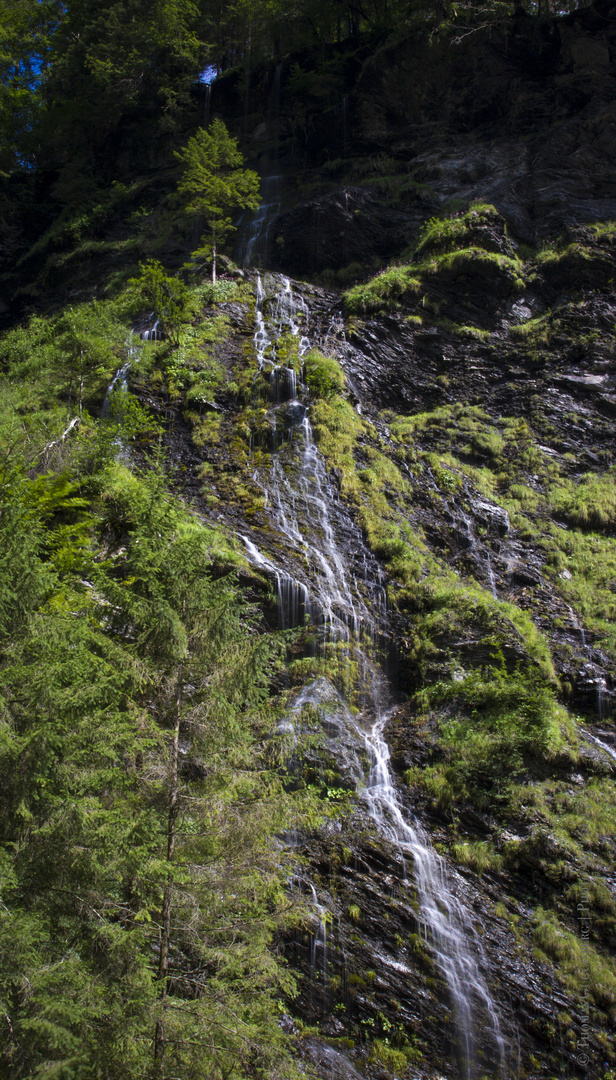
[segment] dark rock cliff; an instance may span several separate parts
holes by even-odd
[[[282,177],[266,258],[270,267],[299,277],[351,268],[347,280],[362,267],[398,255],[412,242],[422,221],[448,203],[488,200],[502,212],[514,237],[532,245],[566,227],[616,216],[614,172],[616,161],[616,10],[610,0],[603,0],[568,17],[542,22],[523,16],[501,27],[486,27],[428,42],[420,35],[346,55],[343,51],[330,59],[337,76],[328,94],[320,85],[314,56],[290,57],[275,69],[256,72],[248,99],[241,95],[234,75],[214,85],[213,106],[231,120],[240,113],[246,148],[263,174]]]
[[[505,275],[474,272],[474,255],[460,270],[426,274],[424,291],[404,293],[363,316],[348,311],[358,297],[348,293],[346,319],[337,294],[292,283],[305,308],[301,330],[343,366],[347,381],[345,398],[361,424],[352,454],[362,487],[355,495],[348,469],[325,439],[321,444],[331,469],[332,517],[354,574],[361,576],[359,543],[334,510],[340,496],[383,563],[389,599],[383,659],[401,698],[385,730],[407,812],[425,822],[434,843],[457,865],[456,894],[481,930],[486,976],[493,991],[509,1053],[505,1076],[608,1076],[613,1060],[613,988],[608,980],[593,990],[590,1064],[578,1063],[585,1013],[577,946],[577,905],[587,887],[593,894],[593,963],[610,962],[614,946],[614,779],[612,702],[616,656],[611,634],[613,585],[611,493],[615,416],[612,402],[614,301],[612,281],[603,272],[611,257],[611,233],[578,228],[551,263],[528,259],[511,288]],[[292,888],[317,910],[280,946],[303,979],[288,1024],[299,1034],[312,1024],[304,1051],[322,1076],[350,1077],[356,1067],[371,1078],[456,1076],[457,1035],[446,987],[426,941],[398,850],[379,835],[361,803],[350,805],[315,835],[293,837],[306,869]],[[180,408],[171,436],[179,483],[206,513],[256,540],[289,573],[303,579],[305,568],[273,528],[254,475],[273,451],[268,406],[255,410],[254,386],[267,397],[267,378],[245,367],[255,324],[248,309],[228,309],[235,330],[219,356],[234,371],[256,379],[243,402],[225,397],[216,443],[193,445]],[[559,751],[526,748],[511,790],[485,779],[501,766],[487,760],[454,791],[447,777],[464,749],[442,739],[449,721],[470,708],[463,699],[426,706],[422,693],[484,674],[495,683],[526,670],[533,686],[548,662],[557,698],[578,726]],[[325,735],[292,769],[294,782],[323,785],[337,800],[355,788],[351,745],[324,724]],[[398,468],[398,485],[387,474],[378,511],[406,524],[425,561],[415,582],[408,584],[386,541],[372,540],[371,501],[385,458]],[[473,241],[499,257],[511,248],[501,215],[485,210],[469,220]],[[500,1076],[489,1030],[478,1034],[477,1075]],[[457,583],[447,600],[432,593],[441,566],[453,571]],[[545,653],[531,639],[536,629],[549,648]],[[276,424],[293,425],[282,406]],[[269,276],[267,289],[281,289],[280,278]],[[304,655],[301,639],[288,655]],[[275,603],[264,614],[275,624]]]
[[[481,933],[486,978],[494,994],[509,1055],[503,1071],[488,1030],[477,1033],[476,1077],[613,1077],[616,982],[613,977],[616,913],[614,694],[616,687],[616,502],[613,466],[616,413],[614,250],[616,207],[616,7],[605,1],[568,17],[542,23],[522,17],[510,25],[432,44],[407,39],[340,59],[338,88],[324,103],[311,96],[314,58],[302,57],[256,74],[248,100],[233,75],[214,85],[213,108],[241,126],[249,152],[268,178],[257,255],[272,270],[319,282],[292,288],[302,298],[301,333],[339,362],[347,379],[339,414],[303,390],[329,471],[331,504],[344,506],[335,522],[355,576],[367,548],[381,564],[389,601],[380,651],[397,696],[386,731],[402,801],[456,867],[455,890]],[[362,803],[351,801],[318,832],[293,837],[306,871],[294,884],[310,911],[302,925],[279,944],[302,977],[301,992],[284,1022],[303,1039],[303,1052],[321,1077],[455,1077],[459,1050],[448,992],[427,943],[399,851],[378,834]],[[287,573],[303,581],[306,570],[275,530],[255,476],[296,422],[281,411],[273,427],[268,382],[248,361],[255,326],[249,305],[227,307],[233,330],[218,353],[236,388],[219,396],[216,440],[193,436],[202,420],[152,395],[148,404],[168,411],[178,483],[206,514],[261,542]],[[350,746],[313,718],[317,746],[292,764],[293,783],[321,784],[335,803],[355,788]],[[580,946],[579,906],[592,908],[591,959]],[[261,598],[273,575],[246,567],[245,579]],[[540,726],[553,718],[552,743],[526,737],[524,724]],[[341,296],[339,291],[390,261],[397,265]],[[516,746],[501,739],[499,724],[523,731]],[[307,639],[289,646],[290,658],[310,656]],[[276,622],[272,593],[262,606],[266,621]],[[509,685],[521,700],[497,705]],[[283,284],[271,275],[270,295]]]

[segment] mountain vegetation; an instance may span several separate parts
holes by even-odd
[[[17,1076],[230,1075],[257,1061],[269,1075],[286,1075],[284,1048],[270,1017],[280,998],[292,991],[292,978],[269,948],[272,933],[289,912],[283,889],[286,860],[270,841],[287,817],[315,813],[309,806],[291,808],[278,775],[276,752],[265,741],[280,705],[270,687],[281,664],[281,647],[272,634],[256,633],[259,615],[238,586],[238,557],[222,533],[203,524],[170,495],[161,465],[155,465],[160,426],[118,391],[99,422],[77,401],[71,367],[74,338],[57,332],[63,323],[91,331],[93,345],[111,327],[95,368],[80,369],[86,405],[123,355],[113,311],[68,309],[52,326],[39,321],[4,339],[13,359],[3,414],[2,505],[2,900],[3,1075]],[[133,444],[152,448],[151,464],[145,471],[128,466]],[[66,411],[82,424],[66,423]]]
[[[613,715],[616,675],[614,381],[613,10],[608,0],[557,8],[548,0],[428,3],[423,0],[266,1],[0,0],[0,890],[0,1077],[10,1080],[240,1080],[363,1075],[368,1079],[615,1077],[616,1071],[615,761]],[[408,860],[366,808],[375,776],[358,733],[372,723],[381,682],[390,688],[382,719],[400,808],[425,829],[452,880],[501,1023],[476,1032],[474,1050],[461,1050],[460,1024]],[[300,549],[287,509],[306,492],[302,469],[319,461],[309,546]],[[325,610],[316,603],[314,552],[349,585]],[[262,267],[242,266],[252,228]],[[356,637],[327,633],[345,619]]]

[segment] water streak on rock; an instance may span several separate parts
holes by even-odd
[[[495,1075],[504,1075],[506,1052],[496,1007],[483,974],[484,956],[472,919],[457,893],[459,885],[417,821],[408,818],[395,789],[384,731],[390,714],[391,692],[375,658],[373,642],[378,638],[382,585],[376,563],[330,481],[324,460],[316,445],[306,408],[293,396],[291,435],[282,449],[272,454],[271,470],[256,469],[261,485],[268,495],[268,512],[271,522],[307,573],[304,584],[282,574],[273,558],[262,555],[248,537],[243,537],[249,558],[277,579],[281,626],[300,625],[306,617],[320,625],[320,640],[345,644],[358,663],[362,713],[356,719],[327,679],[315,680],[297,696],[292,712],[297,716],[306,703],[325,708],[326,723],[332,724],[332,711],[371,763],[367,777],[359,765],[360,755],[354,753],[352,766],[359,792],[380,831],[398,853],[403,881],[410,863],[419,895],[419,919],[427,942],[447,983],[459,1034],[459,1073],[467,1080],[476,1076],[475,1035],[480,1022],[489,1031]],[[296,333],[301,304],[293,295],[288,279],[273,281],[278,291],[272,302],[267,296],[269,315],[267,323],[263,314],[267,297],[260,278],[257,285],[257,328],[255,339],[258,366],[263,364],[262,342],[267,338],[271,345],[286,326]],[[325,979],[327,956],[326,924],[321,920],[312,945],[312,968],[316,974],[318,953],[322,951],[323,975]],[[280,409],[283,393],[297,394],[297,381],[276,375],[275,411]],[[349,546],[363,555],[364,589],[358,590],[356,576],[349,567]],[[319,901],[314,892],[313,903],[319,914]]]

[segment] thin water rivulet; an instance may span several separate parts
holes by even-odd
[[[301,626],[307,618],[317,627],[321,645],[328,642],[346,646],[357,663],[364,707],[355,717],[338,692],[323,678],[303,689],[295,704],[295,713],[308,701],[317,706],[322,698],[335,696],[337,713],[370,764],[368,776],[360,767],[360,753],[356,758],[357,788],[378,828],[398,853],[402,880],[412,876],[419,897],[419,922],[448,988],[456,1024],[460,1075],[468,1080],[478,1076],[474,1037],[480,1023],[488,1033],[492,1048],[492,1076],[505,1077],[506,1047],[500,1028],[498,1012],[482,971],[483,953],[470,913],[455,893],[455,881],[418,822],[405,813],[393,781],[384,732],[392,702],[389,685],[375,658],[374,643],[383,614],[384,594],[379,568],[328,476],[323,457],[317,449],[306,408],[298,399],[298,372],[277,362],[276,345],[284,333],[300,338],[297,353],[300,363],[311,343],[301,333],[306,308],[301,298],[294,295],[287,278],[270,275],[265,284],[258,276],[254,342],[259,378],[269,378],[272,440],[271,467],[255,467],[254,479],[264,491],[266,512],[301,571],[302,581],[277,566],[275,555],[264,555],[249,536],[243,536],[248,558],[271,574],[277,583],[281,626]],[[363,577],[358,581],[357,563],[364,565]]]

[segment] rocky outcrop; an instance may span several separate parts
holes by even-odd
[[[346,283],[358,276],[357,264],[367,267],[399,255],[415,236],[420,224],[445,205],[467,205],[478,199],[492,203],[504,214],[513,236],[532,245],[574,224],[616,218],[616,37],[613,0],[603,0],[566,17],[541,22],[523,15],[501,26],[456,33],[428,41],[417,35],[352,55],[345,66],[343,50],[339,59],[344,74],[338,103],[296,97],[290,62],[281,66],[278,107],[270,108],[276,74],[261,71],[255,77],[255,102],[262,95],[268,122],[257,112],[246,145],[257,161],[267,159],[267,171],[284,175],[280,214],[271,231],[267,265],[290,274],[332,273],[348,267]],[[230,77],[214,87],[214,103],[230,120],[240,106]],[[310,79],[310,63],[302,56],[297,63]]]
[[[324,354],[336,357],[347,376],[339,443],[354,431],[350,465],[329,444],[331,520],[356,587],[366,573],[365,548],[381,560],[389,606],[380,626],[380,654],[398,698],[386,728],[400,799],[450,861],[455,891],[481,934],[483,974],[497,1003],[508,1054],[507,1076],[609,1076],[614,1063],[614,990],[606,972],[613,959],[615,904],[613,812],[613,701],[616,690],[613,458],[616,429],[614,250],[616,127],[614,11],[610,1],[543,25],[521,16],[506,28],[433,44],[399,41],[361,59],[349,73],[345,100],[300,137],[283,65],[280,106],[253,135],[252,149],[286,174],[278,217],[268,222],[270,267],[347,286],[395,256],[392,278],[342,299],[337,290],[293,284],[305,307],[300,328]],[[353,797],[362,752],[323,715],[307,748],[288,764],[293,785],[315,785],[332,804],[326,824],[312,834],[288,837],[303,858],[302,871],[290,885],[305,914],[279,944],[300,977],[300,993],[284,1022],[298,1035],[304,1060],[320,1077],[425,1080],[454,1075],[459,1052],[450,995],[423,935],[411,869],[375,827],[363,799]],[[291,579],[305,581],[306,567],[274,530],[254,477],[251,453],[262,462],[273,446],[262,375],[247,377],[242,366],[254,328],[247,310],[229,310],[234,332],[219,356],[245,389],[218,402],[225,408],[217,444],[195,448],[178,402],[173,444],[183,485],[204,512],[223,518],[236,533],[250,530]],[[521,671],[551,694],[564,740],[550,752],[527,742],[510,766],[516,782],[476,796],[482,775],[455,789],[457,724],[484,732],[485,699],[456,697],[456,687],[469,681],[515,679]],[[586,1020],[576,907],[587,888],[592,896],[595,983],[590,1014],[592,1053],[582,1061],[577,1052]],[[271,569],[243,571],[270,626],[277,618]],[[500,1074],[488,1027],[478,1034],[477,1076]],[[307,659],[315,639],[301,635],[288,647],[291,660]],[[421,551],[413,577],[396,558],[406,544]],[[383,539],[379,526],[396,518],[402,532]],[[436,705],[429,694],[436,685],[448,687]],[[448,228],[424,226],[437,213]],[[284,439],[293,425],[280,411]],[[384,497],[370,504],[373,487]]]
[[[295,277],[318,273],[326,267],[334,271],[354,263],[358,268],[365,265],[367,252],[378,264],[390,256],[393,251],[399,251],[405,240],[409,243],[428,212],[431,204],[422,202],[412,209],[385,206],[371,191],[352,185],[345,186],[327,194],[298,204],[280,216],[273,226],[273,241],[270,245],[268,261],[274,269],[281,269]]]
[[[346,377],[345,403],[361,421],[353,454],[364,483],[373,485],[378,455],[396,465],[409,488],[404,502],[389,478],[381,513],[396,505],[433,570],[446,567],[470,598],[468,612],[459,618],[455,600],[428,632],[422,619],[432,615],[431,572],[406,586],[392,568],[380,571],[361,534],[362,496],[349,497],[345,465],[328,478],[329,519],[359,597],[384,582],[391,602],[380,623],[379,651],[398,701],[385,730],[407,819],[420,821],[449,862],[455,894],[471,916],[482,946],[481,970],[497,1005],[511,1075],[586,1075],[603,1080],[603,1060],[613,1061],[610,989],[593,1003],[591,1044],[595,1063],[589,1069],[575,1061],[585,1016],[572,958],[579,931],[574,918],[581,882],[593,882],[593,947],[606,958],[613,948],[614,836],[607,823],[614,772],[611,711],[616,655],[603,627],[602,584],[587,580],[586,542],[609,576],[607,555],[616,525],[607,504],[599,517],[591,485],[609,480],[616,419],[612,402],[614,296],[601,271],[611,251],[611,234],[578,229],[550,254],[521,261],[522,292],[502,297],[498,280],[459,274],[427,276],[425,296],[444,307],[418,306],[417,293],[404,294],[389,311],[344,319],[340,295],[293,282],[302,334],[342,364]],[[421,929],[412,867],[378,829],[355,785],[368,768],[363,747],[326,705],[309,713],[301,753],[292,748],[287,764],[288,783],[320,790],[330,809],[326,823],[310,835],[289,831],[283,838],[302,856],[301,868],[289,887],[304,914],[278,942],[299,977],[299,994],[283,1023],[296,1034],[305,1063],[324,1077],[423,1080],[454,1076],[460,1047],[450,994]],[[215,442],[191,441],[191,421],[178,399],[170,435],[177,480],[202,513],[225,521],[234,534],[250,535],[290,580],[306,580],[307,568],[285,533],[272,528],[271,505],[254,479],[275,445],[293,445],[291,406],[278,405],[274,444],[268,379],[246,361],[255,327],[249,307],[239,304],[226,307],[233,328],[216,357],[234,376],[235,389],[221,392],[215,404],[223,408]],[[511,677],[530,668],[550,684],[577,723],[578,749],[546,755],[531,748],[516,767],[520,795],[477,802],[471,790],[449,801],[417,778],[456,760],[441,738],[443,724],[464,716],[464,702],[422,707],[421,691],[443,682],[454,688],[470,674],[496,670]],[[279,616],[281,586],[271,566],[242,569],[243,579],[271,627]],[[470,218],[474,244],[508,259],[512,250],[502,219],[490,212],[483,225]],[[494,1040],[487,1024],[477,1032],[477,1076],[500,1074]],[[299,629],[288,645],[289,661],[310,664],[315,638]],[[454,323],[450,313],[469,314],[483,294],[483,328]],[[527,635],[533,626],[548,644],[554,677]],[[568,256],[570,242],[591,275],[582,282]],[[561,266],[558,287],[544,268],[548,257]],[[267,295],[287,287],[279,278],[264,276]],[[436,240],[426,255],[431,266],[443,249]],[[571,554],[553,540],[556,534],[571,538]],[[590,495],[586,521],[578,492]],[[530,618],[525,630],[515,612]]]

